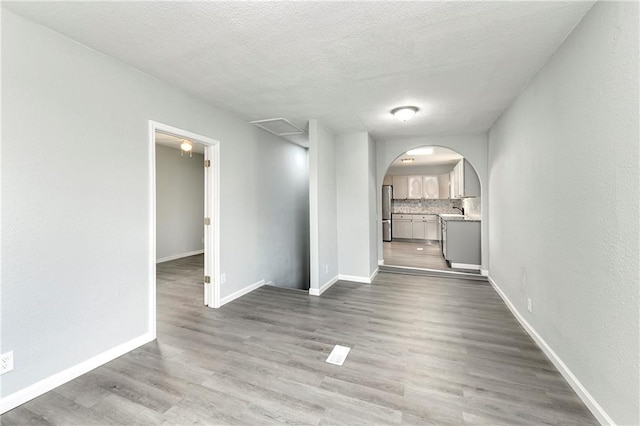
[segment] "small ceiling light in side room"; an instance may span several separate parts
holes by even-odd
[[[400,161],[403,163],[410,163],[415,161],[415,159],[413,158],[402,158]]]
[[[399,120],[405,122],[412,118],[419,110],[416,106],[403,106],[402,107],[398,107],[392,110],[391,114]]]
[[[192,157],[192,152],[193,146],[191,142],[185,139],[184,139],[181,144],[180,146],[181,150],[181,156],[183,156],[185,152],[188,152],[190,157]]]
[[[405,153],[408,155],[429,155],[433,154],[434,151],[432,147],[428,147],[426,148],[419,148],[410,150]]]

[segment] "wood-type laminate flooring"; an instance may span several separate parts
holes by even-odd
[[[479,271],[462,269],[454,269],[449,266],[442,254],[439,242],[435,241],[425,241],[421,242],[405,241],[393,241],[389,242],[383,242],[384,265],[440,270],[443,271],[455,271],[471,273],[479,273]]]
[[[158,264],[157,306],[158,339],[133,351],[1,416],[2,425],[187,424],[398,424],[585,425],[598,424],[556,369],[518,324],[493,289],[485,282],[380,273],[372,285],[340,281],[319,297],[287,289],[263,287],[216,310],[202,306],[202,256]],[[330,365],[324,361],[336,343],[352,348],[343,366]]]

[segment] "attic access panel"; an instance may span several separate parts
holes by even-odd
[[[302,134],[306,131],[298,127],[289,121],[283,118],[276,118],[272,119],[259,120],[250,122],[250,123],[267,131],[277,136],[284,136]]]

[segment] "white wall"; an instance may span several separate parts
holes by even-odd
[[[336,281],[338,276],[337,210],[336,183],[336,137],[328,130],[322,124],[319,120],[313,119],[309,121],[309,185],[310,225],[310,293],[318,295]]]
[[[487,150],[487,135],[462,135],[460,136],[431,136],[383,140],[378,140],[376,144],[377,166],[377,186],[381,188],[385,174],[393,161],[399,156],[408,150],[423,146],[438,146],[448,148],[458,153],[467,159],[474,168],[480,180],[482,195],[484,199],[489,193],[488,185]],[[482,268],[484,272],[488,269],[490,256],[488,240],[489,224],[488,216],[489,212],[488,203],[482,203],[482,255]],[[383,261],[382,229],[378,230],[378,259]],[[378,217],[381,217],[381,193],[378,193],[377,212]]]
[[[2,191],[2,307],[2,351],[14,350],[15,370],[0,377],[4,396],[20,391],[53,375],[121,345],[150,338],[149,317],[150,260],[156,256],[151,252],[149,214],[151,194],[148,123],[149,119],[217,139],[221,144],[221,269],[228,277],[220,292],[223,297],[263,279],[277,283],[283,278],[298,275],[302,281],[307,262],[307,187],[306,150],[260,130],[121,63],[3,9],[2,14]]]
[[[376,198],[375,185],[375,167],[372,171],[371,163],[375,163],[375,146],[373,141],[366,132],[339,134],[336,141],[336,163],[338,246],[339,272],[341,278],[367,282],[377,267],[375,252],[371,263],[370,243],[373,226],[376,222],[375,209]],[[378,235],[376,231],[373,240]]]
[[[595,401],[591,406],[602,420],[627,425],[640,424],[639,409],[639,209],[638,50],[638,3],[597,2],[586,16],[513,104],[494,125],[490,132],[489,157],[491,277],[521,315],[564,363]],[[526,311],[526,297],[532,298],[532,314]]]
[[[370,278],[378,269],[378,258],[377,254],[378,244],[378,231],[382,226],[381,221],[382,215],[378,216],[378,206],[381,205],[381,194],[382,188],[378,185],[377,172],[376,141],[368,134],[368,179],[369,201],[369,233],[368,237],[369,253],[369,266]]]
[[[177,258],[192,253],[204,250],[203,238],[204,198],[204,155],[193,153],[191,157],[187,154],[183,156],[180,150],[156,144],[156,259],[159,261]]]

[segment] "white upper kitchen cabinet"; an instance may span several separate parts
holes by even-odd
[[[408,199],[423,199],[423,176],[408,176]]]
[[[468,161],[462,159],[455,167],[451,175],[453,180],[452,184],[454,197],[452,198],[475,197],[480,196],[480,183],[477,175],[475,171]]]
[[[439,199],[439,185],[438,176],[423,176],[422,188],[423,192],[423,198],[428,199]]]
[[[393,199],[407,199],[408,195],[408,176],[392,176],[393,188]]]
[[[450,195],[449,182],[450,180],[449,173],[445,173],[438,176],[437,175],[438,185],[438,190],[439,194],[438,198],[442,199],[446,199],[451,198]]]

